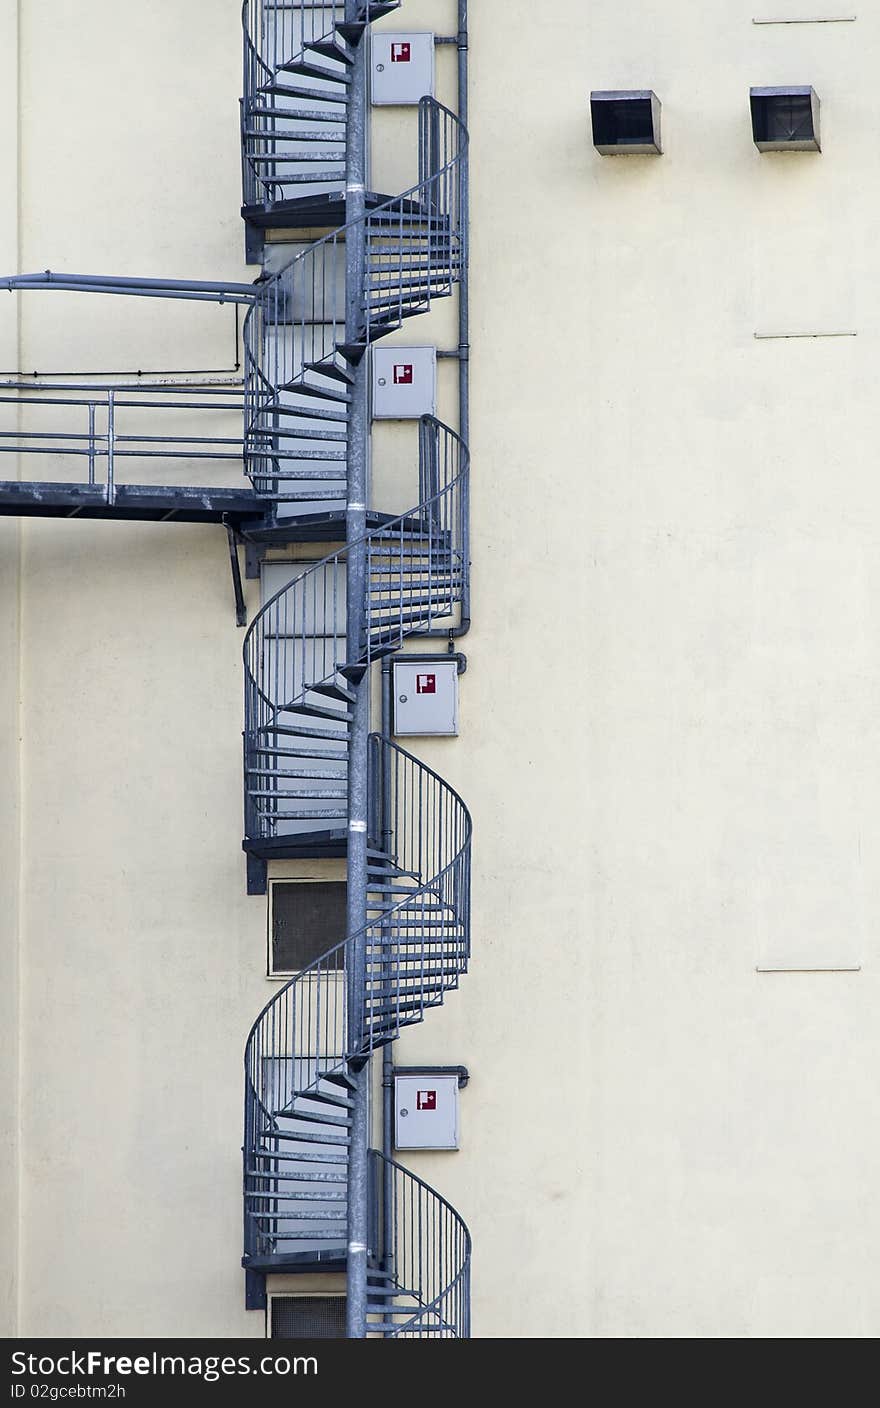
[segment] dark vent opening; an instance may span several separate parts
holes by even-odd
[[[594,108],[593,124],[595,141],[599,144],[624,146],[638,144],[651,144],[653,140],[653,122],[650,99],[612,101],[596,104]]]
[[[271,1311],[270,1338],[294,1339],[345,1338],[346,1300],[345,1296],[273,1296],[270,1301]]]
[[[278,881],[272,883],[271,926],[271,961],[273,973],[298,972],[345,939],[347,918],[346,911],[347,886],[344,881],[318,882]],[[328,967],[342,968],[343,963],[342,949],[329,962]]]
[[[796,89],[752,89],[750,95],[753,135],[756,144],[761,151],[819,151],[819,102],[816,93],[809,86]]]
[[[660,154],[660,102],[651,89],[630,92],[594,91],[591,95],[591,112],[593,141],[598,151],[605,155],[630,153],[641,154]]]

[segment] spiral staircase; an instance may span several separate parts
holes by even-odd
[[[346,4],[271,4],[264,0],[243,0],[242,17],[244,40],[244,81],[241,112],[243,216],[250,225],[264,228],[273,225],[341,224],[346,178],[346,132],[351,82],[357,45],[369,23],[399,8],[400,0],[357,4],[346,21]]]
[[[256,492],[278,528],[326,537],[346,506],[352,437],[363,429],[363,361],[371,345],[451,293],[466,271],[465,129],[454,113],[428,97],[419,106],[419,181],[401,196],[368,198],[364,214],[345,221],[345,132],[349,76],[364,25],[397,5],[361,5],[358,16],[319,34],[312,8],[271,9],[260,0],[245,3],[245,93],[242,106],[245,218],[257,225],[315,223],[315,209],[339,216],[339,226],[258,287],[245,323],[245,464]],[[245,1053],[244,1234],[249,1303],[259,1305],[266,1274],[307,1269],[346,1270],[354,1094],[368,1059],[456,989],[470,952],[471,819],[460,797],[435,773],[384,735],[372,733],[368,746],[366,923],[300,972],[267,1002],[250,1032]],[[366,531],[304,570],[265,603],[245,639],[245,851],[260,864],[282,856],[344,853],[347,839],[352,708],[370,667],[415,635],[451,633],[460,623],[468,587],[468,453],[461,436],[432,416],[422,418],[418,439],[418,501],[404,514],[367,513]],[[401,1165],[373,1149],[369,1156],[366,1334],[388,1338],[460,1338],[469,1336],[470,1236],[460,1217],[434,1190]]]
[[[418,182],[399,196],[346,199],[351,89],[363,96],[365,27],[397,3],[316,4],[314,0],[246,0],[242,130],[246,221],[258,230],[318,223],[331,230],[278,271],[248,284],[52,273],[9,276],[0,283],[11,291],[59,291],[227,303],[247,307],[243,328],[244,385],[220,386],[158,374],[142,386],[75,377],[60,385],[9,384],[2,399],[14,426],[0,432],[0,448],[77,478],[0,481],[0,514],[222,523],[229,534],[237,603],[244,610],[234,534],[259,542],[344,542],[265,601],[245,636],[244,849],[263,881],[270,859],[308,854],[360,856],[357,926],[276,993],[255,1021],[246,1046],[243,1155],[244,1257],[249,1306],[264,1302],[267,1274],[308,1269],[344,1271],[357,1289],[356,1334],[395,1338],[459,1338],[469,1336],[470,1235],[460,1217],[439,1194],[384,1152],[366,1150],[367,1063],[456,988],[470,958],[471,822],[463,800],[436,773],[366,723],[370,670],[414,636],[450,637],[467,627],[469,598],[468,451],[463,437],[431,415],[420,421],[411,509],[393,514],[353,502],[352,489],[367,462],[366,362],[371,346],[467,284],[466,129],[456,114],[428,97],[418,107]],[[195,465],[241,463],[250,486],[177,482]],[[131,485],[116,478],[122,465],[149,461],[159,482]],[[127,419],[143,409],[150,423],[136,434]],[[242,413],[241,434],[229,435],[229,415]],[[353,1209],[366,1240],[352,1239]],[[44,433],[30,417],[52,416]]]

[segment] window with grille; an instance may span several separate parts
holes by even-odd
[[[345,1338],[346,1300],[344,1295],[324,1296],[272,1296],[269,1301],[269,1338],[293,1339]]]
[[[346,905],[347,887],[344,881],[279,881],[270,883],[269,904],[269,971],[271,975],[284,975],[298,972],[346,938]],[[330,962],[331,967],[342,967],[342,950]]]

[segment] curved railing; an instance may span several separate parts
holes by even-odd
[[[429,1185],[400,1164],[373,1150],[370,1154],[370,1189],[371,1195],[370,1252],[399,1294],[387,1305],[383,1334],[387,1338],[470,1338],[470,1290],[471,1238],[468,1228],[456,1210]]]
[[[419,505],[312,564],[272,596],[252,620],[244,641],[245,709],[244,749],[246,838],[276,836],[282,823],[290,820],[286,804],[294,779],[285,765],[290,734],[298,711],[316,689],[343,677],[349,665],[365,666],[398,648],[407,637],[429,629],[455,627],[457,607],[466,599],[469,577],[467,516],[469,456],[460,436],[432,417],[424,417],[420,429],[419,475],[421,490]],[[365,633],[356,661],[347,660],[346,615],[346,569],[349,555],[362,552],[366,563]]]
[[[359,326],[355,340],[362,348],[400,327],[407,317],[430,310],[433,301],[450,295],[467,258],[464,192],[467,131],[456,115],[432,98],[422,98],[419,107],[419,182],[313,244],[278,274],[255,287],[253,304],[243,322],[246,468],[258,492],[277,500],[286,497],[286,480],[293,484],[289,497],[296,497],[296,483],[314,476],[309,449],[301,446],[291,425],[297,389],[327,366],[334,373],[346,344],[346,242],[357,234],[366,246]]]
[[[272,177],[279,164],[285,164],[291,136],[273,109],[271,97],[266,96],[262,108],[259,99],[268,83],[282,71],[282,66],[313,41],[332,37],[333,29],[326,33],[328,14],[341,20],[345,5],[328,3],[317,6],[302,0],[288,0],[287,4],[269,3],[264,0],[244,0],[242,7],[243,51],[243,81],[241,107],[241,134],[243,202],[246,207],[274,201],[282,192],[281,185]],[[344,171],[344,137],[339,160]]]
[[[440,1004],[467,968],[470,951],[471,818],[460,796],[435,772],[387,738],[376,734],[370,736],[369,786],[372,808],[371,823],[390,867],[412,887],[394,904],[380,896],[367,901],[372,916],[358,932],[339,942],[282,987],[264,1007],[249,1033],[245,1055],[245,1130],[244,1147],[245,1251],[248,1258],[274,1253],[305,1233],[280,1229],[287,1193],[278,1183],[277,1152],[272,1145],[280,1115],[296,1119],[299,1100],[320,1101],[323,1083],[395,1039],[404,1027],[421,1020],[426,1009]],[[358,964],[360,1011],[352,1013],[349,976]],[[440,1292],[426,1281],[432,1300]]]
[[[471,821],[461,797],[430,768],[380,734],[369,740],[366,924],[338,942],[279,989],[256,1019],[245,1052],[244,1214],[246,1266],[263,1267],[346,1258],[346,1186],[353,1073],[458,985],[470,957]],[[346,775],[352,687],[375,660],[395,651],[413,634],[453,631],[468,612],[468,457],[466,445],[449,427],[429,415],[419,425],[418,503],[303,570],[261,607],[245,639],[245,845],[265,855],[292,830],[312,835],[347,816]],[[244,326],[245,462],[256,492],[273,501],[298,500],[303,511],[346,502],[349,405],[358,363],[373,343],[452,292],[466,265],[466,131],[456,115],[430,97],[419,103],[419,180],[319,241],[258,287]],[[392,1338],[465,1337],[469,1334],[470,1237],[463,1222],[446,1201],[399,1164],[373,1153],[367,1332]],[[325,37],[303,30],[310,8],[293,0],[291,26],[278,13],[266,28],[264,0],[246,0],[245,93],[278,94],[282,103],[256,102],[266,125],[253,127],[245,164],[246,193],[263,202],[289,193],[273,173],[297,161],[294,131],[277,123],[302,119],[282,106],[294,94],[280,71],[296,75],[294,87],[340,53],[346,26]],[[356,614],[348,611],[348,561],[356,562],[365,595]],[[333,123],[320,108],[338,100],[316,91],[314,124]],[[353,642],[346,626],[353,613],[363,622],[361,638]],[[383,7],[364,4],[364,21]]]
[[[397,8],[400,0],[363,0],[353,24],[346,24],[344,0],[244,0],[242,11],[244,65],[241,110],[243,197],[246,209],[272,203],[302,189],[345,184],[346,69],[353,61],[353,51],[361,26]]]

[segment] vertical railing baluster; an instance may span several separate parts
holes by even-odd
[[[107,505],[114,505],[116,496],[115,485],[115,438],[116,434],[115,421],[115,391],[112,389],[108,391],[107,416]]]

